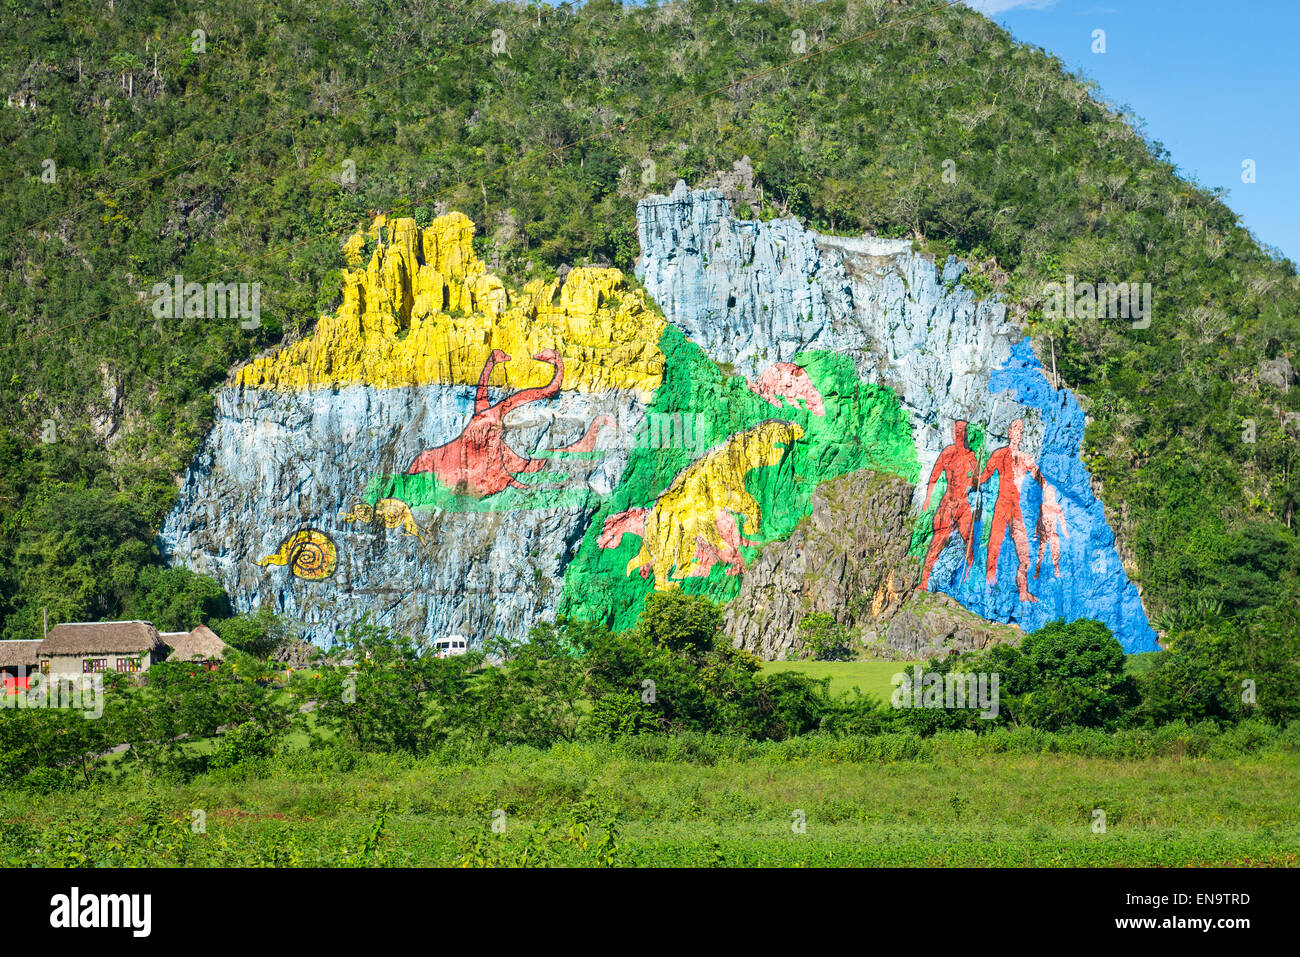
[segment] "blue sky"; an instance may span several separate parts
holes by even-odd
[[[1261,242],[1300,263],[1300,54],[1295,47],[1300,33],[1300,0],[1052,0],[965,0],[1009,30],[1016,39],[1039,46],[1060,58],[1069,69],[1096,80],[1107,100],[1127,106],[1145,122],[1145,135],[1163,144],[1182,175],[1202,185],[1228,189],[1226,201]],[[1256,161],[1256,183],[1242,183],[1242,163],[1246,158]],[[1093,30],[1105,30],[1106,53],[1092,53]]]

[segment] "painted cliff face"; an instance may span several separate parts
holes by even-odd
[[[372,620],[420,636],[450,633],[523,636],[534,621],[553,610],[567,565],[596,505],[621,481],[629,441],[662,379],[661,320],[613,269],[573,269],[565,280],[508,291],[473,254],[471,222],[451,213],[421,231],[411,220],[383,221],[348,241],[341,307],[321,319],[312,336],[247,365],[217,397],[217,417],[160,535],[169,559],[215,576],[242,611],[268,604],[300,625],[306,637],[327,645],[337,626],[369,613]]]
[[[907,438],[919,468],[891,470],[915,483],[916,525],[910,550],[921,566],[922,587],[946,593],[982,616],[1031,630],[1053,620],[1092,617],[1107,623],[1128,651],[1155,649],[1155,636],[1116,552],[1114,538],[1081,457],[1084,415],[1069,390],[1052,388],[1030,347],[995,300],[978,301],[958,281],[965,267],[952,258],[939,271],[905,241],[822,236],[791,221],[735,221],[722,195],[679,185],[670,196],[649,199],[639,207],[640,277],[671,325],[705,348],[709,356],[752,378],[752,389],[782,405],[806,404],[776,391],[807,393],[782,364],[798,365],[832,409],[836,387],[820,379],[814,357],[832,356],[848,365],[859,382],[885,388],[901,403],[903,421],[892,438]],[[837,435],[846,442],[862,435],[862,428],[840,422]]]
[[[301,624],[307,637],[328,644],[335,627],[362,616],[415,635],[525,636],[534,622],[559,612],[629,627],[651,590],[676,588],[728,601],[763,545],[790,536],[823,481],[866,469],[898,475],[917,486],[912,547],[927,589],[943,591],[986,617],[1032,627],[1057,617],[1106,620],[1130,651],[1155,645],[1079,456],[1084,417],[1068,391],[1053,389],[996,302],[978,302],[956,282],[962,267],[951,259],[941,275],[903,241],[824,238],[790,221],[736,222],[719,195],[678,187],[670,197],[651,197],[637,209],[646,295],[629,289],[617,269],[573,269],[564,280],[510,291],[472,253],[472,223],[453,212],[421,231],[411,220],[383,220],[349,240],[341,306],[307,338],[248,364],[217,397],[217,418],[161,534],[168,558],[217,577],[241,611],[267,604]]]

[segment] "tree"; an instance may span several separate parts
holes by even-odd
[[[292,636],[290,626],[268,606],[264,605],[253,615],[240,615],[211,622],[211,627],[226,644],[257,658],[267,658]]]
[[[414,754],[426,753],[435,738],[424,693],[434,681],[433,672],[439,668],[438,660],[429,654],[421,655],[409,639],[364,620],[349,625],[333,649],[344,662],[323,671],[319,678],[295,674],[296,688],[314,696],[320,723],[334,730],[345,742],[367,751],[403,751]],[[448,660],[461,670],[478,662],[478,657],[472,654]]]
[[[1055,621],[1029,634],[1016,650],[999,652],[998,659],[1011,664],[1007,675],[1000,675],[1000,693],[1009,695],[1008,709],[1014,720],[1052,731],[1073,725],[1092,727],[1115,726],[1123,721],[1138,697],[1133,679],[1125,674],[1125,652],[1105,624],[1087,618],[1071,622]]]
[[[805,645],[815,660],[824,661],[848,661],[854,658],[849,642],[847,629],[836,621],[833,615],[827,612],[817,612],[805,616],[800,623],[799,630],[805,641]]]
[[[137,599],[135,615],[141,619],[149,621],[160,631],[189,631],[200,624],[208,624],[215,618],[228,617],[231,613],[229,600],[224,590],[216,580],[181,567],[167,568],[147,566],[141,571],[138,588],[141,596]]]
[[[646,596],[643,612],[638,620],[637,628],[650,642],[673,651],[701,654],[712,649],[723,622],[722,609],[707,597],[693,596],[678,589],[652,592]]]

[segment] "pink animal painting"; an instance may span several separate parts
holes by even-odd
[[[803,399],[808,412],[823,418],[826,414],[823,398],[805,369],[788,362],[778,362],[767,369],[755,380],[748,380],[749,389],[779,409],[786,403],[799,409],[798,399]]]
[[[1037,533],[1039,543],[1038,562],[1034,577],[1038,578],[1041,573],[1045,552],[1049,547],[1056,578],[1061,577],[1059,560],[1061,547],[1058,532],[1068,538],[1070,534],[1065,515],[1063,505],[1058,502],[1055,490],[1050,486],[1045,486],[1042,504],[1040,509]]]
[[[721,540],[721,545],[716,548],[702,537],[697,537],[694,561],[690,570],[686,573],[687,578],[708,577],[714,565],[721,563],[726,566],[726,575],[735,576],[744,572],[746,567],[744,559],[739,550],[740,546],[755,547],[756,543],[745,538],[741,533],[734,517],[722,508],[715,511],[715,527]]]

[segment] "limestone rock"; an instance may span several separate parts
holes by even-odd
[[[899,611],[877,631],[875,652],[881,657],[892,660],[913,660],[943,657],[950,653],[982,650],[994,644],[1018,644],[1024,633],[1016,626],[990,622],[964,608],[949,596],[939,593],[917,591],[912,593]]]
[[[982,617],[1032,630],[1054,620],[1088,617],[1106,622],[1128,651],[1155,650],[1155,635],[1115,547],[1115,538],[1081,455],[1085,416],[1074,394],[1050,381],[1028,340],[996,298],[980,299],[960,282],[964,266],[952,257],[938,267],[907,240],[823,236],[793,220],[737,221],[719,190],[690,190],[680,181],[669,196],[648,197],[638,207],[638,234],[643,253],[636,271],[668,320],[717,360],[754,379],[770,366],[825,351],[852,358],[861,379],[891,388],[908,414],[921,471],[913,499],[912,552],[924,559],[940,529],[928,584]],[[965,503],[943,492],[948,480],[934,471],[943,452],[965,448],[976,470],[984,470],[1000,450],[1003,468],[972,476]],[[959,530],[968,522],[975,538],[973,564]]]
[[[1259,376],[1261,382],[1287,392],[1297,376],[1287,357],[1278,357],[1270,360],[1264,360],[1260,363]]]
[[[912,486],[896,476],[865,470],[823,483],[813,495],[813,511],[785,541],[769,544],[745,575],[738,597],[727,610],[724,629],[733,644],[768,660],[779,659],[804,647],[798,628],[805,615],[826,611],[859,639],[896,614],[917,581],[917,561],[907,555],[910,538]]]

